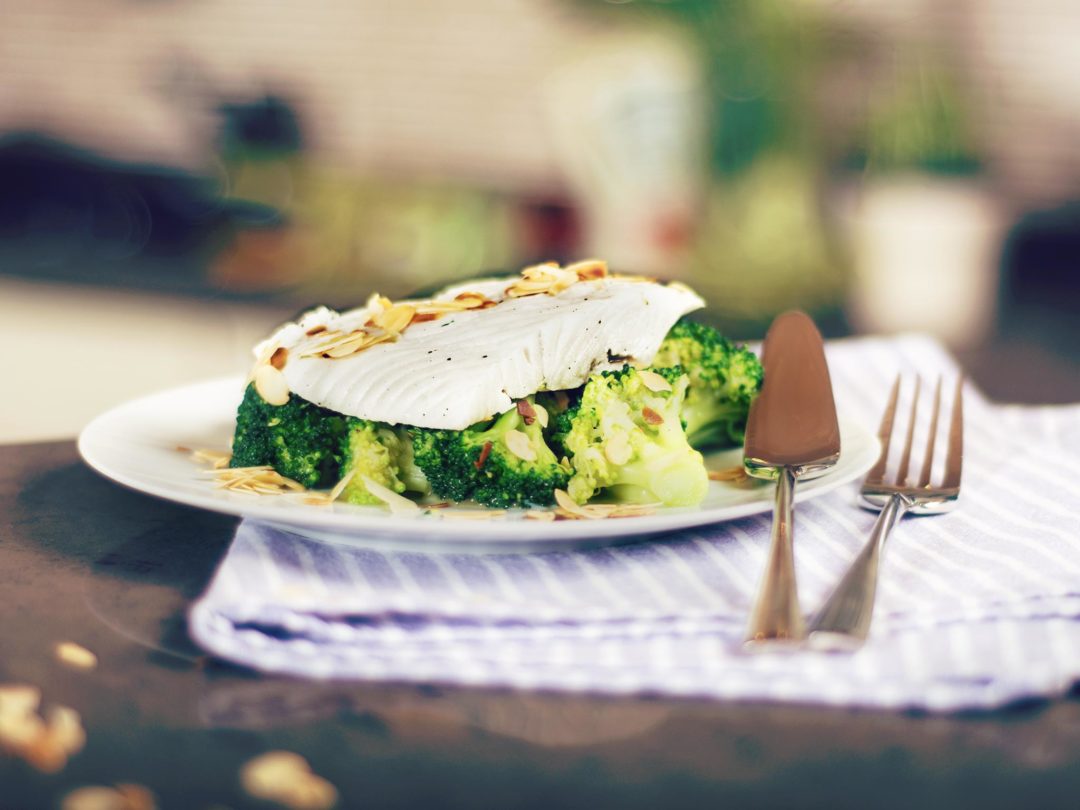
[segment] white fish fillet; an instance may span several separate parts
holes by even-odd
[[[363,325],[369,317],[366,307],[341,313],[321,307],[304,314],[299,321],[283,326],[254,350],[258,356],[279,345],[290,350],[284,373],[291,390],[307,400],[345,414],[371,420],[433,428],[461,429],[510,409],[514,400],[541,391],[580,387],[594,371],[620,367],[625,360],[647,364],[674,323],[683,315],[705,305],[701,298],[687,287],[614,277],[578,282],[555,296],[542,294],[504,300],[504,291],[517,277],[460,284],[441,293],[434,300],[450,300],[463,291],[476,291],[502,303],[487,309],[453,313],[407,327],[397,342],[377,345],[345,358],[300,357],[323,338],[305,333],[316,326],[347,332]]]

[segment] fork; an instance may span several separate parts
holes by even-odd
[[[892,482],[886,482],[885,476],[901,380],[899,374],[891,391],[878,433],[881,446],[879,458],[867,475],[861,489],[862,504],[867,508],[881,510],[869,539],[823,606],[810,622],[808,643],[811,648],[829,651],[855,651],[865,641],[871,624],[881,556],[889,533],[905,514],[934,515],[950,511],[956,504],[959,495],[963,452],[962,377],[957,381],[951,416],[944,473],[939,485],[930,484],[941,400],[942,381],[939,377],[935,391],[927,444],[919,477],[915,484],[908,483],[921,380],[917,375],[904,447],[896,475]]]

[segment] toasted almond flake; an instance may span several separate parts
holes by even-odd
[[[62,810],[129,810],[129,806],[123,794],[114,788],[101,786],[86,786],[74,790],[65,795],[60,806]]]
[[[436,320],[439,317],[437,313],[429,312],[418,312],[414,315],[411,323],[419,323]]]
[[[642,410],[642,418],[647,424],[655,426],[663,424],[664,420],[661,414],[646,406]]]
[[[231,452],[212,449],[197,449],[189,452],[193,461],[209,464],[214,469],[223,469],[227,467],[230,461],[232,456]]]
[[[651,391],[656,392],[669,392],[673,390],[671,384],[661,375],[653,371],[646,369],[638,370],[638,375],[645,387]]]
[[[374,318],[392,306],[392,303],[390,299],[377,293],[373,293],[365,304],[365,308],[368,312],[369,317]]]
[[[284,374],[278,369],[268,364],[259,366],[255,373],[253,381],[256,390],[260,397],[270,405],[279,406],[286,404],[289,400],[290,390]]]
[[[44,722],[34,709],[23,711],[20,707],[20,711],[7,711],[0,713],[0,751],[7,751],[21,755],[30,746],[47,730]]]
[[[56,744],[64,751],[66,755],[80,751],[85,744],[86,736],[79,713],[71,707],[57,705],[50,708],[46,716],[48,732]]]
[[[147,788],[141,785],[126,783],[116,784],[116,789],[124,798],[127,803],[126,810],[156,810],[156,802],[153,793]]]
[[[526,425],[531,425],[537,420],[537,413],[532,404],[526,399],[517,400],[516,407],[517,413],[519,414]]]
[[[301,502],[308,505],[319,506],[329,506],[332,502],[328,496],[328,495],[321,493],[316,493],[304,497]]]
[[[54,653],[59,661],[74,668],[88,670],[95,668],[98,662],[97,656],[87,648],[73,642],[66,641],[55,644]]]
[[[323,324],[320,324],[309,329],[305,332],[306,336],[311,337],[327,331],[327,326]]]
[[[415,307],[405,304],[395,304],[378,315],[374,318],[375,324],[389,333],[400,333],[408,326],[416,312]]]
[[[174,449],[178,452],[191,454],[193,452],[191,448],[183,445],[176,445]]]
[[[531,445],[527,436],[519,430],[513,430],[504,435],[504,441],[508,449],[517,457],[525,461],[535,461],[537,457],[535,450]]]
[[[554,489],[554,495],[557,505],[564,511],[572,513],[582,513],[582,506],[577,503],[565,490],[559,489]]]
[[[622,518],[646,516],[654,514],[657,508],[660,504],[619,504],[607,517],[615,519]]]
[[[556,512],[549,510],[529,510],[524,513],[524,519],[543,522],[550,522],[556,520]]]
[[[327,810],[337,802],[337,791],[331,783],[313,773],[304,757],[285,751],[273,751],[252,759],[241,768],[240,779],[245,790],[254,797],[276,802],[294,810]]]
[[[578,276],[579,280],[592,280],[606,277],[608,274],[608,267],[606,261],[595,259],[590,259],[573,263],[563,268],[569,272],[573,272]]]
[[[300,483],[282,476],[268,466],[256,466],[252,467],[228,468],[206,471],[215,478],[215,485],[230,491],[252,494],[267,494],[278,495],[288,491],[301,492],[306,489]]]
[[[361,476],[369,493],[385,503],[389,508],[392,514],[418,514],[421,508],[413,501],[395,492],[367,476]]]
[[[329,502],[335,501],[339,498],[356,474],[356,469],[350,471],[338,481],[326,496]]]
[[[506,516],[506,510],[494,510],[464,509],[462,510],[448,510],[438,513],[443,518],[449,520],[464,520],[481,521],[501,519]]]
[[[288,355],[288,349],[284,347],[278,347],[269,358],[269,364],[279,370],[283,369],[287,363]]]
[[[542,428],[548,427],[549,423],[549,415],[546,409],[542,406],[538,404],[534,404],[533,407],[536,418]]]
[[[716,470],[708,470],[708,479],[715,481],[720,481],[735,482],[747,479],[748,477],[743,466],[733,466],[733,467]]]
[[[617,465],[622,465],[627,463],[633,455],[633,450],[625,433],[621,432],[613,432],[607,439],[604,446],[604,453],[608,460]]]
[[[28,714],[36,711],[40,704],[41,692],[39,688],[35,686],[22,684],[0,684],[0,715],[7,716]]]

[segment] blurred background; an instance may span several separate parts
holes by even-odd
[[[616,270],[684,279],[710,300],[709,318],[735,338],[757,339],[777,312],[796,306],[813,313],[828,336],[921,330],[949,344],[988,394],[1007,401],[1080,400],[1080,4],[1072,0],[509,0],[330,0],[257,4],[249,0],[4,0],[0,28],[0,341],[8,370],[0,406],[0,442],[71,436],[101,409],[141,393],[246,368],[251,344],[281,320],[314,303],[351,307],[375,290],[394,297],[447,280],[547,259],[606,258]]]

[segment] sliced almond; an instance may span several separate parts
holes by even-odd
[[[197,449],[193,451],[189,451],[193,461],[205,463],[209,464],[214,469],[222,469],[228,466],[232,456],[231,452],[211,449]]]
[[[531,462],[536,460],[537,456],[526,435],[520,431],[514,430],[508,432],[504,437],[504,441],[507,447],[514,455],[523,460]]]
[[[374,318],[392,306],[391,300],[377,293],[373,293],[369,298],[365,305],[369,317]]]
[[[416,308],[407,304],[395,304],[374,318],[377,325],[389,333],[401,333],[409,324],[416,313]]]
[[[259,366],[255,372],[253,381],[256,391],[263,400],[274,406],[281,406],[288,402],[290,393],[288,384],[284,375],[280,370],[268,364]]]
[[[593,280],[606,277],[608,274],[608,266],[605,261],[596,259],[590,259],[573,263],[563,268],[569,272],[573,272],[577,275],[579,280]]]
[[[0,684],[0,717],[21,716],[35,712],[40,704],[41,692],[37,686],[18,684]]]
[[[283,347],[278,347],[271,355],[268,361],[270,365],[279,370],[283,369],[287,362],[289,352],[287,348]]]
[[[461,510],[448,510],[439,512],[442,518],[449,520],[461,520],[484,521],[504,518],[506,515],[506,510],[493,510],[463,509]]]
[[[328,501],[332,503],[338,499],[355,476],[356,469],[350,471],[338,481],[326,496]]]
[[[546,409],[542,406],[538,404],[533,404],[533,409],[535,413],[536,420],[543,429],[549,426],[549,415]]]
[[[620,431],[612,433],[606,440],[604,447],[604,453],[608,460],[617,465],[622,465],[627,463],[633,455],[633,450],[629,441],[625,433]]]
[[[569,513],[577,515],[586,516],[582,506],[577,503],[565,490],[559,489],[554,489],[554,496],[558,507]]]
[[[95,668],[98,662],[97,656],[90,650],[73,642],[66,641],[55,644],[54,653],[59,661],[73,668],[87,670]]]
[[[102,786],[85,786],[74,790],[65,795],[60,804],[61,810],[129,810],[128,804],[123,794],[114,788]]]
[[[324,324],[320,324],[315,326],[308,329],[305,333],[308,337],[314,336],[327,331],[328,327]]]
[[[641,380],[643,385],[649,390],[655,392],[669,392],[673,390],[671,384],[661,375],[653,371],[646,369],[638,370],[638,375]]]
[[[46,716],[46,724],[48,732],[54,742],[64,751],[65,755],[76,753],[84,747],[86,739],[85,730],[81,722],[81,717],[77,711],[70,707],[57,705],[50,708]]]
[[[657,426],[663,424],[664,422],[663,416],[648,406],[642,408],[642,418],[644,422],[650,425]]]
[[[413,501],[395,492],[367,476],[361,476],[369,493],[385,503],[393,514],[416,514],[420,513],[420,507]]]
[[[556,514],[554,511],[546,510],[529,510],[524,513],[524,518],[527,520],[546,522],[554,521],[556,518]]]

